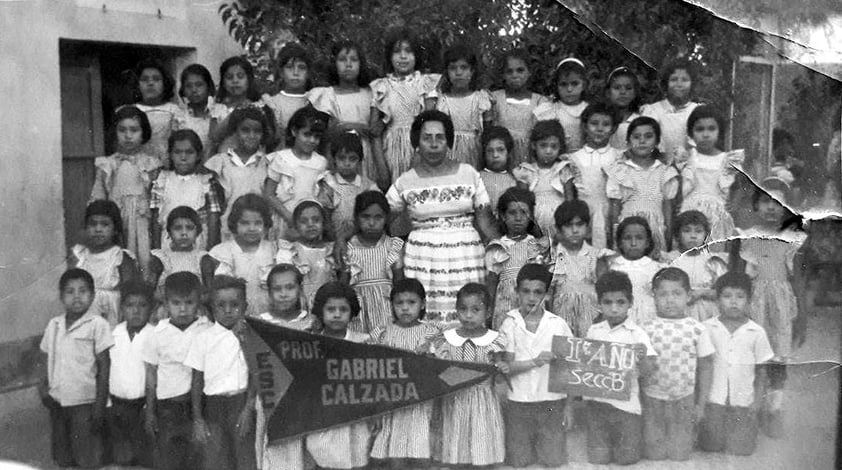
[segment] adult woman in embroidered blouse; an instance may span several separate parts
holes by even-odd
[[[420,280],[427,292],[426,307],[428,320],[448,325],[457,324],[455,303],[458,290],[468,282],[485,282],[484,249],[480,234],[487,240],[499,237],[493,224],[488,194],[478,172],[474,168],[449,159],[446,154],[453,144],[454,134],[452,120],[441,111],[424,111],[415,118],[411,128],[411,143],[418,157],[418,163],[411,169],[399,176],[387,193],[387,198],[394,213],[406,210],[412,222],[412,229],[405,247],[405,276]]]

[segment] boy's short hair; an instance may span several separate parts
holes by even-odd
[[[166,220],[166,231],[169,232],[176,219],[182,218],[190,220],[196,226],[197,234],[202,233],[202,225],[200,217],[194,209],[188,206],[178,206],[170,211]]]
[[[212,296],[216,291],[228,289],[235,289],[239,290],[244,301],[246,300],[246,282],[244,279],[226,275],[216,275],[211,279],[208,288]]]
[[[461,301],[466,297],[475,295],[480,297],[484,305],[489,306],[491,303],[491,299],[487,289],[484,285],[474,282],[466,284],[457,292],[456,301],[457,307]]]
[[[92,275],[86,270],[79,268],[72,268],[65,271],[59,279],[59,292],[63,291],[72,280],[82,280],[89,288],[92,292],[96,289]]]
[[[690,291],[691,289],[689,276],[686,272],[679,268],[670,266],[661,269],[653,276],[652,283],[652,289],[655,290],[664,281],[670,281],[679,282],[685,290]]]
[[[599,114],[610,117],[612,122],[612,127],[616,129],[618,127],[619,121],[615,108],[606,103],[601,101],[597,101],[588,105],[583,111],[580,117],[581,122],[583,126],[587,124],[587,121],[593,116]]]
[[[753,291],[753,287],[751,278],[746,273],[730,271],[722,275],[715,281],[714,286],[718,298],[725,288],[731,288],[740,289],[746,292],[747,297],[751,298]]]
[[[121,304],[131,296],[141,296],[150,304],[154,303],[154,294],[155,290],[153,286],[143,281],[132,280],[121,283],[119,287]]]
[[[625,272],[611,270],[606,272],[596,280],[595,288],[598,300],[601,300],[605,294],[612,292],[621,292],[626,295],[627,299],[631,302],[633,301],[633,286],[629,277]]]
[[[176,296],[189,296],[195,293],[200,295],[202,288],[202,284],[198,276],[190,272],[184,271],[180,271],[170,275],[165,279],[164,286],[165,297]]]
[[[351,313],[350,317],[353,319],[359,315],[361,308],[356,292],[353,288],[346,284],[334,281],[335,282],[329,282],[321,286],[317,291],[314,298],[311,313],[322,321],[324,317],[324,308],[328,300],[334,298],[343,298],[347,300],[350,307]]]
[[[673,223],[673,236],[676,240],[679,238],[682,230],[685,226],[692,225],[700,225],[709,237],[711,230],[710,223],[706,216],[702,212],[695,210],[688,210],[677,215]]]
[[[536,280],[544,283],[546,289],[548,289],[552,281],[553,276],[545,266],[534,263],[527,263],[519,271],[516,278],[516,285],[518,289],[522,282],[527,281]]]
[[[274,266],[270,271],[267,277],[267,288],[271,290],[271,281],[274,276],[279,274],[288,273],[293,273],[296,279],[296,283],[300,286],[303,282],[303,275],[300,271],[295,265],[287,263],[281,263]]]
[[[587,203],[585,201],[578,199],[574,199],[574,200],[562,202],[556,209],[553,215],[554,219],[555,227],[560,230],[562,226],[572,222],[575,217],[579,217],[584,224],[589,225],[591,221],[590,210]]]

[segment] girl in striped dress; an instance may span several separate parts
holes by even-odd
[[[406,460],[431,459],[430,429],[432,412],[432,400],[412,406],[400,409],[381,417],[381,429],[374,441],[371,456],[378,459],[393,459],[392,468],[406,468],[412,463]],[[414,279],[407,278],[397,281],[392,289],[390,297],[392,310],[393,322],[376,328],[371,332],[371,342],[399,349],[422,352],[423,344],[437,334],[440,330],[432,324],[424,322],[426,292],[422,284]]]
[[[404,241],[397,237],[391,237],[385,234],[385,224],[390,212],[388,203],[384,195],[378,191],[365,191],[355,198],[354,215],[358,232],[348,241],[345,265],[349,271],[345,273],[346,280],[350,277],[349,284],[355,289],[362,305],[362,314],[351,323],[351,329],[368,333],[377,328],[390,324],[392,317],[392,307],[388,302],[392,288],[392,279],[398,280],[403,277],[403,255]]]
[[[485,382],[444,397],[440,402],[440,420],[433,428],[437,434],[433,441],[433,459],[448,465],[472,465],[476,466],[495,465],[503,462],[505,454],[504,425],[500,404],[493,387],[493,383],[491,378]],[[462,287],[457,294],[457,311],[459,326],[445,331],[432,338],[430,349],[439,358],[450,360],[483,363],[496,363],[500,352],[505,351],[506,337],[486,327],[490,309],[490,296],[483,284],[469,283]]]
[[[565,320],[576,337],[584,337],[598,313],[597,300],[595,288],[597,265],[600,257],[604,256],[606,249],[598,249],[587,243],[586,239],[590,230],[591,219],[588,206],[584,201],[575,200],[562,203],[557,209],[554,215],[558,234],[558,243],[553,251],[554,259],[553,278],[550,288],[550,295],[552,306],[549,310]]]
[[[546,254],[546,250],[530,232],[534,226],[535,195],[529,191],[521,188],[510,188],[499,198],[498,211],[501,224],[506,234],[499,239],[491,241],[486,248],[487,284],[488,292],[493,301],[490,309],[493,313],[492,328],[498,328],[509,312],[517,307],[516,280],[517,274],[522,266],[528,263],[539,262]]]
[[[493,213],[496,217],[498,201],[503,192],[512,187],[516,186],[516,181],[512,175],[512,152],[514,148],[514,140],[508,130],[503,127],[493,126],[486,129],[482,135],[483,163],[480,175],[488,193]]]
[[[513,149],[510,153],[512,168],[529,160],[529,137],[534,120],[532,112],[540,105],[550,102],[545,96],[534,92],[529,89],[531,76],[530,55],[525,49],[515,49],[507,52],[503,58],[501,69],[505,84],[505,88],[492,92],[492,100],[494,108],[494,124],[506,128],[511,132],[514,142]]]
[[[437,109],[451,116],[454,126],[455,138],[450,157],[460,163],[466,163],[475,168],[479,167],[481,148],[480,138],[483,128],[490,127],[492,116],[491,109],[492,105],[490,96],[487,90],[477,90],[478,66],[477,54],[465,45],[455,45],[446,50],[444,56],[444,72],[441,87],[442,92],[436,104]]]

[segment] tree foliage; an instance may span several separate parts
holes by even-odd
[[[383,41],[389,27],[404,26],[412,29],[422,41],[427,71],[442,71],[440,56],[443,48],[459,40],[475,46],[485,67],[481,84],[490,87],[500,86],[499,59],[503,51],[513,46],[526,47],[534,61],[534,89],[546,93],[551,91],[550,72],[559,59],[573,55],[588,64],[590,93],[601,96],[605,77],[616,66],[625,65],[637,71],[644,84],[644,96],[650,100],[659,98],[655,68],[676,57],[685,56],[702,65],[702,75],[697,92],[703,100],[723,105],[730,102],[730,74],[733,58],[748,52],[754,44],[755,35],[717,18],[703,9],[676,0],[544,0],[352,0],[240,0],[222,3],[219,11],[231,34],[254,57],[269,57],[262,70],[267,86],[271,86],[272,59],[285,41],[297,40],[311,51],[318,82],[330,65],[331,46],[338,41],[348,39],[360,43],[376,76],[383,71]]]

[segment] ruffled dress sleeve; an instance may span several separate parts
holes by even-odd
[[[117,163],[116,156],[111,156],[99,157],[95,158],[94,162],[96,173],[94,184],[92,188],[89,201],[100,200],[104,200],[108,198],[113,186],[113,178]]]
[[[506,243],[503,239],[498,239],[490,242],[486,248],[485,261],[487,271],[492,272],[498,275],[505,269],[506,263],[511,258],[511,243]]]
[[[679,176],[678,172],[674,166],[670,165],[666,167],[663,173],[661,183],[661,190],[665,199],[674,199],[677,195],[679,184]]]
[[[277,183],[276,196],[283,204],[295,197],[293,192],[295,181],[295,174],[296,166],[292,160],[294,157],[289,149],[286,149],[269,154],[266,158],[269,163],[267,171],[267,176]]]
[[[224,242],[213,247],[208,254],[219,263],[219,264],[214,272],[215,275],[225,275],[234,276],[234,254],[232,250],[234,241],[227,241],[229,242]]]
[[[532,163],[522,163],[512,170],[512,174],[516,182],[526,185],[531,190],[537,181],[537,169]]]
[[[556,163],[553,171],[556,173],[556,177],[551,179],[550,183],[553,188],[561,194],[565,193],[564,185],[569,181],[573,181],[577,186],[581,186],[581,174],[577,166],[570,160],[563,160]]]
[[[532,113],[535,121],[548,120],[556,120],[556,115],[554,107],[554,103],[548,100],[538,105],[533,109]]]
[[[475,192],[473,198],[473,207],[475,211],[490,206],[490,198],[484,183],[479,173],[472,167],[466,164],[461,164],[462,168],[471,173],[471,177],[475,188]]]
[[[275,264],[281,264],[283,263],[296,265],[297,257],[297,251],[294,243],[284,239],[280,239],[277,241],[278,249],[275,255]]]
[[[546,238],[538,239],[531,236],[527,243],[527,257],[529,263],[548,265],[552,263],[550,245],[549,241]]]
[[[424,98],[437,98],[442,75],[435,73],[431,73],[429,74],[420,74],[419,94],[421,99],[422,107]]]
[[[384,77],[385,78],[378,78],[371,82],[370,86],[372,94],[372,99],[371,106],[380,111],[383,115],[382,119],[384,123],[389,123],[392,118],[392,112],[389,105],[388,94],[389,96],[390,88],[388,78]]]
[[[402,268],[405,266],[403,262],[405,242],[398,237],[390,237],[390,244],[386,260],[387,266],[391,268]],[[387,273],[391,275],[391,269]]]
[[[728,268],[728,260],[729,255],[726,253],[717,253],[715,254],[711,254],[705,265],[706,270],[710,276],[710,286],[721,276],[727,272]]]
[[[633,190],[634,186],[630,173],[632,171],[630,167],[621,161],[617,161],[605,167],[606,181],[606,194],[609,199],[615,199],[622,200],[630,190]]]
[[[493,98],[491,94],[488,90],[483,89],[477,91],[476,94],[477,98],[476,101],[479,113],[481,115],[489,111],[493,108]]]
[[[317,87],[308,91],[307,94],[308,99],[311,104],[316,110],[329,114],[335,119],[339,119],[338,110],[338,105],[336,99],[335,90],[331,87]]]
[[[733,150],[735,151],[726,152],[723,162],[723,167],[718,180],[718,184],[721,191],[727,196],[727,194],[734,182],[736,177],[737,171],[734,167],[742,168],[745,157],[743,150]]]
[[[385,195],[388,202],[391,210],[398,212],[402,211],[406,209],[406,202],[403,198],[401,194],[400,186],[402,186],[402,175],[392,184]]]

